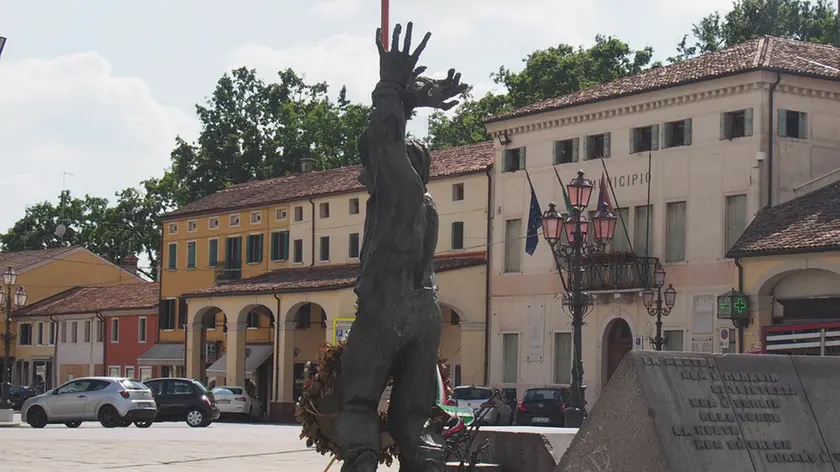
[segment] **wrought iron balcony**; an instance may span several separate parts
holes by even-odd
[[[241,280],[242,273],[241,264],[230,264],[225,261],[219,261],[215,274],[215,279],[216,283],[237,280]]]
[[[653,285],[654,278],[654,272],[659,263],[658,258],[637,256],[633,253],[617,252],[609,252],[590,256],[585,258],[583,266],[583,289],[590,292],[595,291],[601,291],[642,289]]]

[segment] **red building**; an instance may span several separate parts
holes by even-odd
[[[138,362],[139,357],[155,344],[158,331],[158,313],[157,300],[159,296],[158,284],[148,284],[156,287],[153,295],[149,294],[149,298],[154,297],[154,305],[136,309],[115,311],[104,313],[105,334],[104,339],[104,351],[103,356],[108,376],[123,376],[145,380],[160,376],[159,366],[145,365]]]

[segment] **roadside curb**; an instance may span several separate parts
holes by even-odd
[[[16,422],[14,423],[0,423],[0,428],[14,428],[21,427],[24,425],[21,423]]]

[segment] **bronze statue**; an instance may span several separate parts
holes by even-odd
[[[358,299],[358,312],[341,359],[341,406],[338,421],[339,455],[343,463],[342,472],[376,471],[380,454],[380,422],[377,410],[380,397],[389,379],[394,381],[388,413],[389,430],[399,450],[400,472],[443,471],[444,460],[440,437],[429,419],[435,396],[438,353],[441,331],[441,314],[437,299],[432,263],[438,236],[438,213],[426,187],[430,170],[430,153],[424,145],[406,138],[406,123],[417,106],[447,110],[459,103],[451,99],[467,89],[453,69],[441,81],[420,77],[426,67],[415,67],[431,35],[427,33],[415,51],[411,54],[412,22],[407,25],[403,49],[399,49],[401,27],[398,23],[394,30],[391,50],[385,50],[381,40],[382,30],[377,30],[376,42],[380,59],[380,79],[372,94],[373,107],[368,128],[358,140],[363,168],[359,178],[369,191],[363,243],[360,256],[361,270],[355,289]]]

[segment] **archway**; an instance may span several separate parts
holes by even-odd
[[[603,383],[607,382],[613,374],[626,354],[632,349],[633,335],[632,330],[626,320],[620,318],[616,318],[609,322],[604,332],[604,336],[602,344],[603,348],[602,358],[603,358],[604,370],[602,375]]]
[[[335,339],[327,339],[327,315],[325,309],[317,303],[311,302],[301,302],[291,306],[286,315],[286,324],[295,328],[286,330],[286,336],[293,336],[289,343],[294,346],[293,351],[285,356],[282,361],[285,367],[282,371],[291,377],[291,392],[283,392],[284,396],[291,394],[292,399],[298,399],[303,392],[304,370],[307,362],[315,363],[322,345],[326,342],[333,343]]]
[[[447,305],[441,304],[442,325],[440,343],[439,349],[441,358],[445,360],[448,367],[452,385],[454,387],[468,383],[473,383],[469,375],[463,377],[462,360],[462,348],[463,346],[461,332],[462,316],[457,310]]]
[[[224,353],[225,334],[227,330],[227,318],[223,310],[215,306],[205,306],[200,309],[192,319],[192,328],[190,332],[191,351],[193,355],[188,357],[188,362],[195,362],[197,365],[187,366],[188,376],[198,379],[207,384],[209,380],[208,375],[208,370]]]

